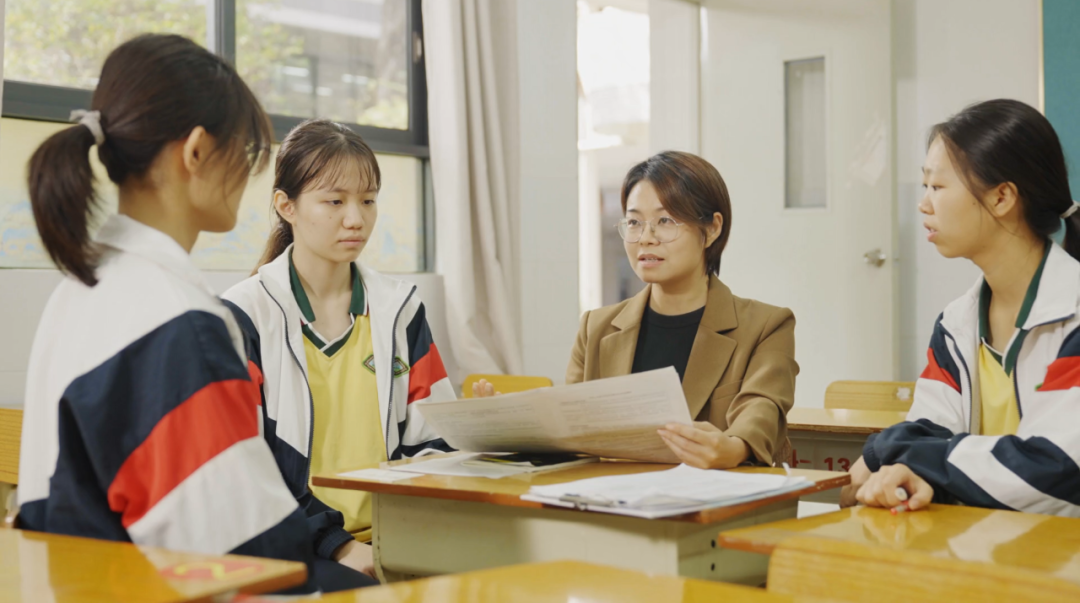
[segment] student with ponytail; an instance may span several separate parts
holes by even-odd
[[[184,37],[172,35],[142,35],[121,45],[107,57],[89,110],[75,113],[78,124],[54,134],[35,151],[29,166],[29,194],[40,237],[51,258],[67,276],[47,303],[31,352],[25,403],[20,471],[18,525],[22,528],[211,554],[233,553],[302,561],[312,569],[306,590],[335,588],[315,565],[311,535],[303,512],[287,486],[261,433],[259,384],[262,376],[249,365],[236,321],[188,257],[201,231],[226,232],[235,226],[239,203],[250,174],[266,165],[272,134],[268,118],[249,89],[229,64]],[[94,148],[119,192],[119,214],[106,217],[96,236],[90,236],[98,200],[88,153]],[[341,589],[372,583],[357,571],[346,577],[329,563]]]
[[[899,505],[898,486],[909,492],[908,510],[924,508],[931,500],[1080,518],[1080,303],[1080,212],[1070,193],[1064,156],[1058,137],[1047,119],[1032,107],[1012,99],[976,103],[932,130],[923,173],[925,194],[920,204],[929,239],[945,257],[971,259],[984,274],[969,292],[948,306],[938,319],[929,346],[928,365],[918,381],[908,420],[870,438],[852,472],[852,485],[845,489],[842,503],[890,507]],[[1065,223],[1063,249],[1050,240]]]
[[[253,276],[224,293],[246,336],[250,357],[265,375],[262,388],[267,439],[290,488],[305,510],[316,537],[316,555],[373,574],[371,538],[371,499],[367,493],[311,486],[311,475],[332,474],[366,464],[451,450],[424,422],[414,402],[453,399],[455,395],[431,335],[424,307],[413,284],[380,274],[357,260],[375,229],[381,176],[375,155],[359,135],[344,126],[325,120],[309,120],[294,128],[282,142],[276,160],[273,200],[277,220],[265,253]]]

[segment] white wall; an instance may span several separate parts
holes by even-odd
[[[672,150],[700,153],[700,72],[701,40],[700,5],[686,0],[649,0],[650,33],[650,95],[651,107],[649,137],[650,153]]]
[[[526,374],[548,376],[558,383],[563,382],[579,319],[578,270],[578,183],[576,60],[576,5],[574,0],[517,0],[518,80],[517,118],[520,130],[517,227],[520,306],[524,367]]]
[[[963,294],[979,276],[978,270],[967,260],[944,260],[926,240],[917,204],[921,195],[920,173],[928,130],[972,102],[1003,97],[1013,98],[1039,106],[1040,0],[894,0],[892,19],[896,122],[897,225],[900,265],[900,378],[913,380],[925,366],[925,351],[935,319],[949,302]]]
[[[0,307],[4,315],[3,337],[0,341],[0,406],[21,406],[23,402],[29,353],[38,324],[48,298],[62,278],[57,270],[0,270]],[[446,342],[447,336],[442,277],[434,274],[395,275],[416,284],[427,311],[427,316],[436,342]],[[246,277],[247,272],[205,272],[211,285],[219,294]],[[447,346],[441,344],[440,351],[449,374],[456,374],[457,368]]]

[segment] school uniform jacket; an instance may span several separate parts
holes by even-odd
[[[258,371],[250,372],[239,327],[182,248],[169,236],[124,216],[111,216],[96,237],[102,248],[97,285],[90,288],[69,276],[49,298],[31,350],[20,457],[19,526],[28,529],[209,554],[233,553],[312,562],[313,552],[302,511],[283,480],[260,430]]]
[[[1020,315],[1016,331],[1002,360],[1006,371],[1011,372],[1021,419],[1016,435],[994,436],[979,435],[981,425],[978,371],[980,295],[982,278],[967,294],[950,304],[936,322],[928,353],[928,365],[917,382],[913,405],[906,421],[870,438],[864,447],[864,459],[872,472],[884,465],[906,464],[934,487],[937,501],[1065,516],[1080,517],[1080,295],[1080,264],[1058,246],[1052,244]]]
[[[248,341],[250,355],[264,376],[262,387],[265,434],[284,478],[308,516],[318,556],[326,558],[352,537],[343,529],[343,516],[314,497],[308,487],[314,411],[309,384],[302,330],[303,316],[290,287],[289,248],[273,261],[261,267],[255,275],[228,290],[223,298],[231,306]],[[383,275],[356,263],[367,294],[380,414],[388,460],[453,450],[426,425],[413,403],[429,400],[440,401],[456,397],[431,334],[424,307],[413,284]]]

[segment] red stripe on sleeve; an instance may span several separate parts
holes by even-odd
[[[437,382],[448,377],[436,345],[432,343],[427,354],[420,358],[410,369],[409,392],[407,404],[430,397],[431,393],[431,387]]]
[[[928,350],[927,354],[928,358],[928,364],[919,378],[934,380],[944,383],[948,385],[958,392],[961,391],[960,387],[949,373],[940,367],[934,355],[932,350]]]
[[[257,387],[261,387],[264,382],[264,378],[263,374],[257,365],[253,361],[249,360],[248,363],[248,370],[250,379]]]
[[[251,380],[231,380],[213,383],[197,392],[162,418],[147,438],[124,462],[108,490],[109,506],[115,512],[122,513],[122,523],[126,529],[139,520],[164,497],[204,464],[236,443],[259,435],[258,414],[259,390]]]
[[[1061,391],[1080,386],[1080,357],[1063,357],[1055,360],[1048,368],[1046,376],[1042,385],[1038,391]]]

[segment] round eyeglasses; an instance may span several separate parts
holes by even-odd
[[[641,240],[647,225],[651,230],[654,237],[661,243],[671,243],[681,235],[680,223],[669,217],[660,217],[656,222],[631,218],[623,218],[615,225],[622,239],[628,243],[635,243]]]

